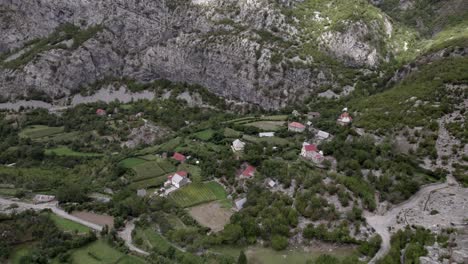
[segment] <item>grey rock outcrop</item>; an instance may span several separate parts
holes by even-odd
[[[0,32],[5,38],[0,39],[0,52],[14,54],[28,47],[28,41],[49,36],[60,24],[71,23],[84,29],[96,25],[102,25],[103,29],[76,48],[57,48],[45,49],[19,68],[0,68],[0,93],[11,98],[26,96],[30,90],[40,90],[52,97],[67,95],[107,77],[125,77],[145,82],[163,78],[176,81],[200,84],[216,94],[232,100],[252,103],[268,109],[284,107],[290,102],[302,99],[324,85],[335,87],[340,86],[330,67],[312,64],[296,68],[279,61],[273,62],[273,54],[282,54],[297,43],[299,30],[289,23],[276,4],[266,0],[258,0],[234,2],[225,0],[181,0],[177,1],[119,0],[87,1],[64,0],[60,1],[40,0],[36,1],[0,0]],[[322,38],[326,50],[347,64],[374,66],[379,63],[380,56],[374,47],[361,39],[368,33],[367,26],[355,22],[346,33],[325,33]],[[285,1],[284,5],[293,5],[293,1]],[[270,37],[275,40],[264,39]]]

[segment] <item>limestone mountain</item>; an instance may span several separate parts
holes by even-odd
[[[60,98],[108,79],[124,78],[145,82],[161,79],[198,84],[225,98],[255,104],[267,109],[276,109],[328,89],[338,94],[355,86],[358,80],[373,74],[380,76],[423,55],[449,47],[466,47],[467,25],[465,0],[442,1],[433,6],[429,0],[403,1],[376,1],[371,3],[364,0],[344,1],[307,0],[303,1],[289,0],[202,0],[152,1],[146,0],[118,1],[42,1],[1,0],[0,5],[0,88],[3,99],[27,98],[34,94],[40,94],[52,98]],[[435,20],[425,16],[418,17],[419,6],[429,9]]]

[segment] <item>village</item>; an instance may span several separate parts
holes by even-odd
[[[235,259],[245,249],[250,260],[266,253],[270,256],[292,256],[298,254],[305,260],[321,254],[345,255],[355,263],[363,263],[370,259],[378,246],[375,230],[364,220],[363,211],[386,210],[382,206],[405,199],[415,192],[407,181],[423,181],[426,172],[413,167],[406,159],[401,162],[415,172],[390,185],[381,184],[388,172],[401,165],[381,158],[393,150],[384,147],[385,141],[368,134],[362,129],[353,125],[353,116],[347,107],[329,112],[293,111],[271,114],[260,113],[245,116],[220,114],[212,110],[181,110],[174,119],[174,105],[164,102],[158,109],[143,101],[130,104],[92,104],[31,115],[35,118],[42,115],[45,120],[63,119],[62,123],[46,125],[33,123],[22,125],[15,113],[11,121],[21,129],[20,137],[44,148],[43,163],[54,161],[54,166],[34,168],[22,168],[22,163],[8,159],[0,170],[6,179],[22,177],[23,185],[6,181],[1,185],[0,192],[21,204],[16,210],[24,210],[30,203],[31,208],[51,208],[65,217],[102,230],[114,230],[118,234],[115,239],[141,256],[164,250],[172,247],[180,257],[202,254],[200,261],[224,256],[224,250],[236,249],[234,254],[226,257]],[[39,184],[30,181],[31,172],[40,177]],[[218,255],[209,257],[210,248],[216,248]],[[402,195],[390,196],[397,188]],[[53,188],[58,180],[63,186]],[[58,179],[51,175],[68,175]],[[374,195],[377,187],[381,198]]]

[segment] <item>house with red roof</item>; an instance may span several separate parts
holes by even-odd
[[[301,154],[300,155],[304,158],[312,161],[315,163],[320,163],[324,160],[324,156],[322,151],[319,151],[316,145],[304,142],[301,150]]]
[[[288,124],[288,130],[291,131],[295,132],[299,132],[299,133],[304,131],[305,129],[305,125],[302,124],[298,122],[292,122]]]
[[[185,161],[186,159],[186,158],[183,154],[176,152],[175,152],[172,157],[174,159],[177,161],[181,162],[181,163]]]
[[[247,165],[247,166],[242,172],[240,176],[242,178],[250,178],[254,177],[256,170],[256,168],[255,167],[251,165]]]
[[[100,109],[100,108],[96,110],[96,115],[101,116],[105,116],[107,114],[105,110],[104,109]]]
[[[173,185],[175,188],[179,188],[191,182],[190,181],[188,178],[188,173],[185,171],[179,171],[175,173],[168,176],[168,179],[164,185],[167,186]]]

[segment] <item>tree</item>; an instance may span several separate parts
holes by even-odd
[[[73,183],[69,183],[61,186],[57,191],[57,197],[58,201],[62,203],[67,202],[75,202],[79,203],[84,202],[87,200],[86,192],[84,188],[81,186],[77,184]]]
[[[287,238],[282,236],[276,235],[274,237],[273,235],[271,242],[273,250],[274,249],[279,251],[284,249],[288,246],[288,242]]]
[[[246,264],[248,263],[247,258],[243,250],[242,250],[239,255],[237,263],[240,264]]]

